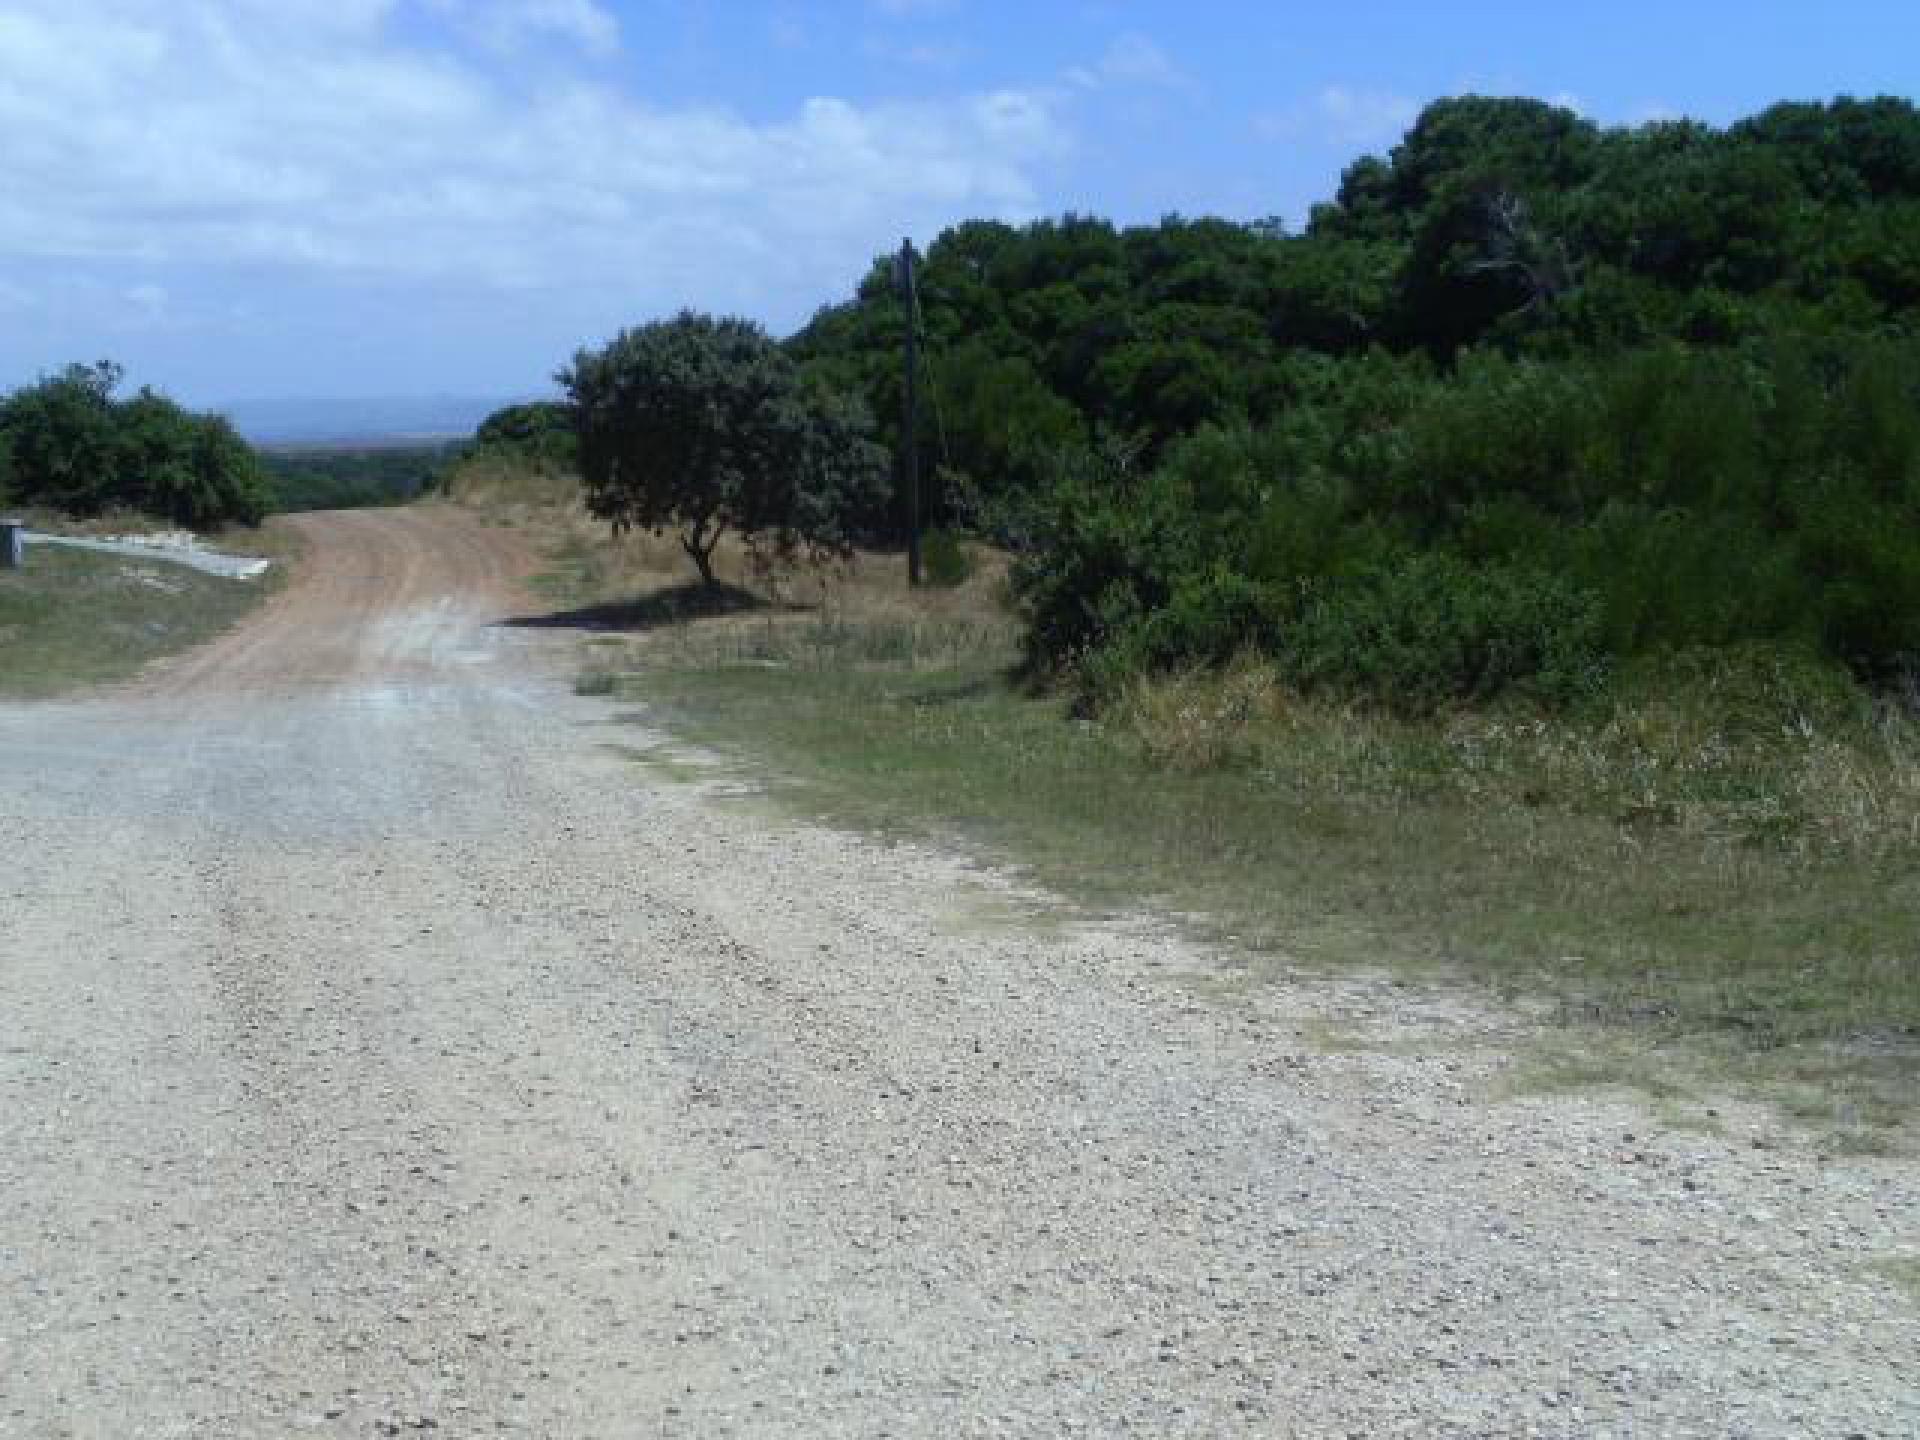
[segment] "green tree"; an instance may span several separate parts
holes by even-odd
[[[993,488],[1027,489],[1040,481],[1048,458],[1060,448],[1084,442],[1086,426],[1079,412],[1048,389],[1030,362],[1019,356],[997,356],[984,342],[970,342],[938,358],[936,392],[954,462],[976,489],[984,479],[994,481]]]
[[[478,428],[474,440],[480,446],[562,466],[571,466],[578,456],[573,413],[569,407],[557,401],[537,401],[505,407],[488,416]]]
[[[113,392],[121,376],[120,368],[104,360],[93,366],[72,365],[58,375],[11,394],[0,407],[0,432],[8,436],[17,498],[77,513],[94,513],[113,500],[117,473]]]
[[[721,538],[730,531],[775,554],[848,552],[855,522],[885,488],[886,454],[869,439],[866,418],[855,406],[805,383],[794,361],[753,322],[690,313],[625,331],[598,351],[581,351],[558,378],[574,408],[588,507],[620,531],[636,526],[661,534],[672,528],[706,584],[714,584],[712,557]]]
[[[257,455],[221,417],[194,414],[146,388],[124,402],[112,398],[122,371],[105,361],[91,366],[75,366],[0,400],[0,447],[8,456],[7,488],[14,498],[79,514],[92,514],[121,505],[198,528],[234,519],[255,524],[266,511],[269,492]]]
[[[270,489],[257,455],[223,417],[191,414],[170,400],[144,388],[138,395],[116,407],[116,499],[143,511],[197,528],[232,520],[256,524],[267,509]]]

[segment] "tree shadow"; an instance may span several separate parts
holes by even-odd
[[[507,628],[570,629],[606,632],[642,632],[695,620],[725,617],[769,608],[769,602],[745,589],[724,583],[711,586],[693,581],[626,600],[601,603],[537,615],[516,616],[496,622]]]

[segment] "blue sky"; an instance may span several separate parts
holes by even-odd
[[[1779,99],[1920,91],[1920,5],[1872,3],[1350,4],[945,0],[8,0],[0,8],[0,385],[16,384],[74,359],[119,358],[131,375],[197,405],[244,397],[534,393],[575,348],[682,305],[748,314],[783,332],[850,288],[875,252],[969,215],[1020,219],[1072,209],[1143,221],[1173,211],[1299,220],[1356,154],[1389,148],[1424,101],[1463,90],[1554,97],[1608,124],[1683,114],[1724,123]]]

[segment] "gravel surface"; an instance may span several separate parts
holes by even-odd
[[[644,731],[568,691],[565,637],[488,623],[527,608],[511,537],[448,509],[301,517],[308,559],[252,625],[131,689],[72,703],[0,707],[0,996],[0,1433],[9,1436],[464,1436],[1517,1435],[1910,1436],[1920,1433],[1920,1301],[1892,1273],[1919,1256],[1912,1161],[1820,1158],[1808,1143],[1729,1103],[1717,1135],[1665,1130],[1634,1105],[1601,1097],[1497,1098],[1518,1018],[1376,979],[1236,986],[1226,960],[1141,923],[1093,926],[959,857],[852,837],[778,817],[731,778],[675,784],[617,753]],[[1382,1043],[1346,1054],[1311,1043],[1332,1024]]]

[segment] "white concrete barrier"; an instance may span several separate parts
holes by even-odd
[[[205,547],[189,532],[169,532],[157,535],[116,537],[96,539],[52,535],[22,531],[23,538],[35,544],[48,544],[182,564],[208,573],[239,580],[251,580],[266,572],[273,563],[264,559],[231,555]]]

